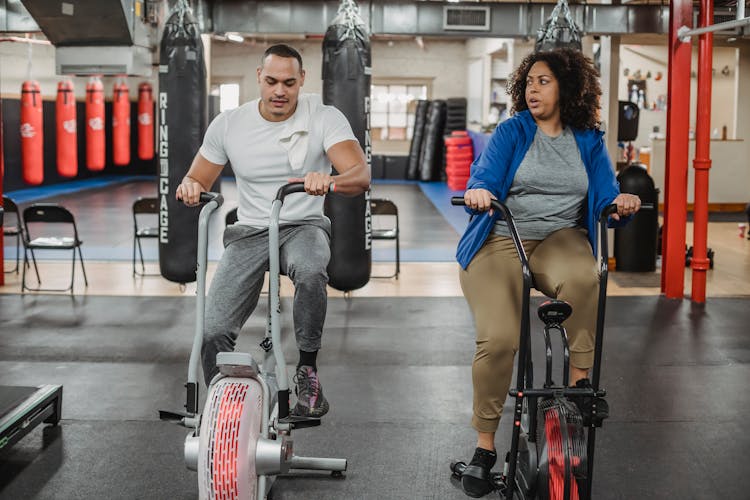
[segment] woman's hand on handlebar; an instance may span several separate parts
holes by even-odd
[[[200,194],[206,190],[201,184],[190,177],[186,176],[176,189],[176,199],[182,200],[185,205],[191,207],[196,206],[200,204]]]
[[[482,188],[470,189],[464,192],[464,199],[466,206],[474,210],[481,211],[485,211],[490,210],[490,214],[492,214],[491,207],[491,200],[498,199],[489,191]]]
[[[641,200],[637,195],[626,193],[620,193],[611,203],[617,205],[617,212],[612,214],[611,217],[615,220],[619,221],[621,217],[626,217],[634,214],[640,210],[641,206]]]
[[[291,183],[296,182],[304,182],[305,192],[311,195],[322,196],[327,194],[334,181],[333,177],[331,175],[317,172],[308,172],[304,178],[291,178],[287,181]]]

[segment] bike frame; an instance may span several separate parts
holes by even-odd
[[[607,393],[599,389],[599,384],[603,343],[603,330],[605,314],[608,271],[607,266],[608,262],[607,224],[609,216],[617,210],[617,205],[608,205],[602,210],[599,220],[598,236],[599,288],[595,343],[594,365],[592,369],[592,389],[577,388],[551,389],[533,389],[533,363],[531,358],[530,333],[530,293],[534,284],[527,257],[510,210],[506,205],[497,200],[491,200],[491,207],[501,213],[506,222],[521,265],[523,287],[519,350],[517,367],[516,388],[509,391],[510,396],[515,398],[511,444],[508,462],[506,500],[513,500],[514,492],[522,490],[516,479],[519,443],[524,399],[529,399],[529,441],[534,442],[536,438],[536,400],[541,397],[564,396],[588,396],[593,398],[592,415],[596,415],[596,398],[602,397]],[[593,475],[593,463],[596,429],[593,422],[587,432],[587,445],[588,461],[587,476],[582,497],[585,500],[590,500]],[[454,197],[451,201],[453,205],[465,205],[464,197]]]

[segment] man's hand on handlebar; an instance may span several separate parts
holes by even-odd
[[[615,220],[619,221],[621,217],[626,217],[634,214],[640,210],[641,206],[641,200],[637,195],[626,193],[620,193],[611,203],[617,205],[617,212],[612,214],[611,217]]]
[[[305,192],[311,195],[322,196],[327,194],[334,181],[333,177],[331,175],[317,172],[308,172],[304,178],[292,178],[288,179],[288,183],[300,182],[304,182]]]
[[[200,194],[205,191],[204,187],[201,184],[190,177],[186,176],[176,189],[176,199],[183,201],[186,206],[192,207],[200,204]]]
[[[470,189],[464,192],[464,199],[466,206],[474,210],[481,211],[486,211],[491,209],[491,200],[496,200],[497,198],[489,191],[482,188]],[[492,214],[492,210],[490,210],[490,214]]]

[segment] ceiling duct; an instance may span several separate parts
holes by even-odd
[[[0,33],[28,33],[41,31],[28,12],[25,7],[21,4],[21,0],[0,0]]]
[[[490,31],[490,7],[452,6],[444,6],[443,13],[443,30],[449,30],[472,31]]]
[[[359,0],[363,17],[373,35],[406,36],[426,36],[523,38],[536,37],[538,28],[549,16],[556,4],[545,2],[487,2],[483,3],[399,0]],[[339,1],[331,0],[212,0],[211,5],[212,31],[216,33],[233,32],[257,36],[284,34],[323,35],[336,13]],[[596,3],[570,4],[573,19],[587,35],[667,34],[669,30],[669,5],[663,4],[626,5]]]
[[[58,74],[93,75],[120,75],[147,76],[151,74],[152,62],[151,45],[147,27],[141,20],[144,13],[144,2],[140,0],[28,0],[22,0],[24,5],[47,38],[56,48],[56,70]]]

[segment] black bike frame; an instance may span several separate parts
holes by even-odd
[[[609,216],[617,211],[617,205],[607,205],[600,214],[598,236],[600,274],[597,315],[594,364],[592,370],[592,389],[570,388],[560,389],[533,389],[533,364],[531,359],[530,336],[530,291],[534,284],[527,257],[517,230],[511,211],[502,202],[491,200],[492,208],[502,213],[507,225],[521,264],[523,287],[519,350],[519,360],[517,364],[517,387],[508,392],[515,400],[512,435],[508,466],[506,500],[513,500],[513,493],[519,486],[516,480],[518,445],[520,437],[523,402],[524,398],[528,398],[530,403],[530,426],[529,433],[530,441],[534,441],[536,429],[535,401],[540,397],[550,397],[554,395],[571,396],[589,396],[593,399],[592,416],[596,416],[596,397],[603,397],[605,392],[599,390],[600,369],[603,345],[603,331],[605,314],[608,271],[607,223]],[[595,427],[593,418],[587,434],[587,453],[588,471],[582,498],[586,500],[590,500],[593,475],[593,462],[595,443]],[[459,206],[465,206],[464,197],[452,197],[451,204]]]

